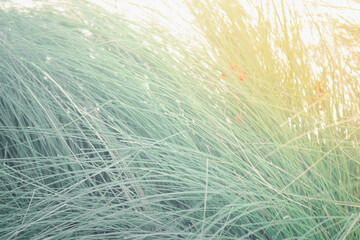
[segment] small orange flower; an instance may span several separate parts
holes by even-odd
[[[244,81],[247,77],[248,75],[245,71],[241,71],[239,75],[239,80],[240,82]]]
[[[234,67],[231,63],[230,66],[229,70],[231,71],[234,71]]]
[[[311,101],[316,101],[319,105],[319,110],[322,111],[323,111],[323,107],[325,107],[325,103],[322,99],[322,98],[325,94],[325,92],[322,88],[322,85],[320,81],[315,81],[315,85],[314,88],[315,92],[315,96],[311,98]]]
[[[245,80],[247,78],[248,74],[249,73],[247,73],[241,69],[237,61],[235,64],[230,63],[230,67],[229,68],[230,72],[234,72],[239,75],[238,76],[239,82],[241,82]]]
[[[317,94],[322,95],[326,94],[325,93],[323,89],[322,90],[322,85],[320,81],[316,81],[315,83],[314,90],[315,90]]]
[[[239,117],[235,116],[235,118],[239,123],[243,123],[242,122]]]
[[[222,79],[226,79],[228,77],[224,74],[221,74],[220,77]]]
[[[232,72],[233,71],[240,71],[241,70],[237,61],[234,65],[231,63],[230,64],[230,68],[228,69]]]

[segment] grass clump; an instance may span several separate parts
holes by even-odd
[[[256,26],[250,26],[240,5],[232,1],[221,11],[234,23],[229,27],[219,16],[219,8],[200,2],[188,4],[201,21],[198,27],[204,34],[208,44],[202,48],[190,48],[188,43],[164,32],[160,25],[149,29],[83,1],[68,1],[63,5],[45,3],[38,9],[28,9],[25,14],[11,8],[2,9],[0,13],[0,109],[0,204],[0,236],[5,239],[260,239],[306,238],[317,239],[355,239],[359,238],[358,185],[358,152],[356,116],[347,116],[335,123],[330,116],[320,113],[316,102],[306,105],[307,110],[303,111],[305,102],[302,91],[311,94],[314,81],[305,49],[300,39],[290,43],[287,31],[296,32],[295,24],[286,27],[278,39],[286,56],[285,60],[272,52],[271,39],[274,33],[264,19]],[[230,28],[234,35],[227,38],[213,30],[216,26],[223,31]],[[327,69],[335,73],[338,66],[331,62]],[[335,101],[328,93],[324,96],[326,101]],[[303,56],[303,62],[297,63],[296,56]],[[300,79],[301,87],[293,79]],[[313,94],[320,94],[320,86]]]

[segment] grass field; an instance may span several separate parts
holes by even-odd
[[[0,12],[0,239],[340,239],[360,239],[359,167],[360,161],[359,55],[360,29],[359,24],[327,18],[327,22],[317,21],[308,8],[306,23],[287,0],[257,8],[257,17],[251,16],[237,0],[205,1],[185,1],[186,6],[193,15],[193,26],[199,39],[184,38],[172,33],[162,24],[131,20],[82,0],[53,3],[38,1],[34,8],[16,8],[3,2]],[[311,25],[313,39],[308,42],[301,36],[307,24]]]

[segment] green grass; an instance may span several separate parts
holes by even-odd
[[[169,34],[159,25],[141,25],[82,1],[67,1],[62,12],[56,8],[60,5],[46,3],[43,9],[28,9],[27,13],[11,9],[0,10],[0,193],[0,239],[358,239],[360,234],[359,219],[359,137],[358,79],[352,76],[358,69],[353,61],[344,61],[343,55],[333,55],[324,47],[306,46],[299,36],[301,29],[298,16],[292,14],[290,19],[277,18],[275,27],[265,16],[264,9],[259,9],[259,21],[252,27],[247,21],[249,17],[238,3],[231,1],[219,1],[214,4],[187,2],[188,7],[194,14],[196,23],[208,44],[198,48]],[[342,46],[349,48],[358,42],[357,25],[337,25],[353,34]],[[315,87],[317,79],[325,90],[323,111],[319,111],[319,103],[310,101],[317,93]],[[229,71],[230,64],[237,63],[249,76],[240,83],[237,73]],[[311,69],[312,61],[324,68],[321,80]],[[332,111],[341,105],[344,112],[335,122]],[[326,33],[322,32],[320,23],[314,22],[324,41],[319,44],[325,44]],[[346,65],[353,69],[352,73],[345,72]],[[348,93],[344,93],[345,86],[353,90]],[[226,74],[226,79],[220,79],[220,73]],[[230,24],[220,14],[228,16]],[[328,80],[335,79],[331,88]],[[311,55],[311,48],[317,55]],[[284,6],[283,11],[291,9]]]

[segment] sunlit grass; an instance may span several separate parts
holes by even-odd
[[[358,70],[350,60],[344,63],[342,54],[334,55],[323,41],[316,47],[307,46],[300,37],[301,26],[297,14],[281,15],[291,19],[275,17],[275,25],[266,18],[265,9],[259,9],[259,21],[252,25],[246,12],[237,1],[217,1],[213,4],[196,1],[186,3],[194,15],[196,27],[204,37],[194,45],[169,33],[163,25],[142,25],[106,11],[84,1],[70,1],[63,5],[44,3],[41,9],[27,8],[26,13],[10,8],[0,10],[0,160],[0,236],[5,239],[261,239],[359,239],[359,133],[358,80],[352,74]],[[350,49],[358,40],[356,24],[338,25],[350,34],[347,40],[336,39]],[[342,105],[342,114],[334,116],[334,111]],[[277,11],[294,11],[285,5]],[[321,68],[320,75],[314,70],[314,66]],[[320,36],[326,37],[319,27]]]

